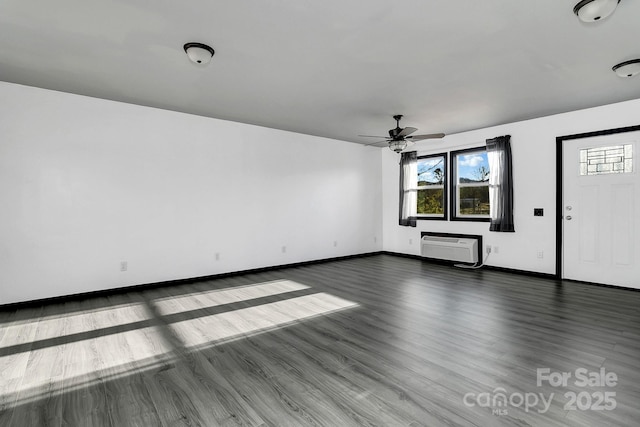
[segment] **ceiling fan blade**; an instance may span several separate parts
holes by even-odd
[[[396,136],[397,137],[401,137],[406,136],[418,130],[416,129],[418,128],[410,127],[406,127],[400,131]]]
[[[385,136],[380,136],[364,135],[356,135],[359,137],[366,137],[383,138],[388,138]]]
[[[444,137],[446,135],[443,133],[438,133],[434,134],[431,134],[417,135],[405,137],[408,139],[412,139],[410,140],[417,141],[427,139],[439,139]]]
[[[381,140],[383,141],[378,141],[362,145],[365,146],[371,146],[379,144],[384,143],[388,144],[388,140]]]

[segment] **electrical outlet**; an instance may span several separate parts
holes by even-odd
[[[128,262],[126,261],[121,261],[120,266],[120,271],[124,272],[128,270]]]
[[[491,245],[487,245],[486,248],[486,253],[489,254],[492,252],[492,248]]]
[[[333,244],[334,247],[337,247],[338,246],[338,242],[336,241],[334,241]]]
[[[499,252],[499,247],[497,246],[493,246],[493,250],[492,248],[493,253],[498,254]]]
[[[538,250],[537,253],[537,257],[538,259],[542,259],[544,258],[544,254],[542,250]]]
[[[282,253],[286,253],[286,246],[282,246],[281,251]]]
[[[215,260],[218,261],[220,260],[220,253],[215,253]]]
[[[410,238],[409,240],[409,244],[412,245],[413,241],[414,240]]]

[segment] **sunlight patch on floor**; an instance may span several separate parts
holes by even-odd
[[[285,326],[303,320],[358,306],[356,303],[324,293],[313,294],[255,306],[174,323],[171,327],[175,333],[184,343],[187,348],[196,347],[246,336]]]
[[[73,341],[0,358],[0,364],[3,368],[11,366],[14,373],[21,372],[20,376],[15,375],[7,381],[3,380],[0,384],[0,406],[11,406],[12,402],[25,402],[85,386],[90,386],[101,380],[121,376],[130,372],[148,369],[168,360],[174,349],[163,341],[161,327],[148,327],[77,341]]]
[[[244,301],[301,290],[310,288],[308,286],[289,280],[278,280],[268,282],[237,287],[199,292],[177,297],[161,298],[154,300],[154,304],[158,309],[162,315],[167,315],[192,310],[218,306],[228,304]]]
[[[0,324],[0,410],[9,408],[28,402],[53,396],[162,366],[178,359],[182,350],[195,351],[200,348],[280,328],[309,319],[359,306],[353,302],[322,292],[292,298],[288,293],[311,288],[290,280],[275,281],[184,295],[71,313],[67,316],[60,314],[35,320]],[[189,319],[171,323],[170,316],[184,312],[191,316],[196,316],[190,311],[226,305],[282,294],[281,300]]]
[[[7,325],[0,325],[0,349],[18,345],[28,342],[37,341],[61,337],[67,335],[93,331],[106,326],[112,327],[150,319],[144,303],[129,303],[112,306],[74,312],[66,316],[56,315],[40,317],[35,320],[26,320],[13,322]],[[37,332],[36,336],[25,336],[25,331]]]

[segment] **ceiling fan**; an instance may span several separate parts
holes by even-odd
[[[377,141],[364,146],[371,146],[383,143],[387,143],[390,149],[398,154],[405,149],[408,145],[420,140],[429,139],[437,139],[442,138],[446,135],[443,133],[416,135],[410,135],[417,130],[417,128],[411,127],[400,128],[399,123],[403,115],[394,115],[393,117],[396,121],[396,128],[389,130],[389,137],[383,136],[357,135],[361,137],[384,138],[384,141]]]

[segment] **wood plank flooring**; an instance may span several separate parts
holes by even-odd
[[[389,255],[372,256],[170,286],[77,299],[25,308],[0,309],[0,426],[408,426],[640,426],[640,292],[484,270],[465,270]],[[577,384],[576,369],[594,375],[602,370],[618,375],[615,387]],[[537,384],[538,368],[548,368],[550,373],[571,373],[566,385]],[[571,397],[565,393],[576,393],[575,411],[566,406]],[[591,409],[599,401],[605,407],[614,409]],[[540,398],[551,401],[546,408]]]

